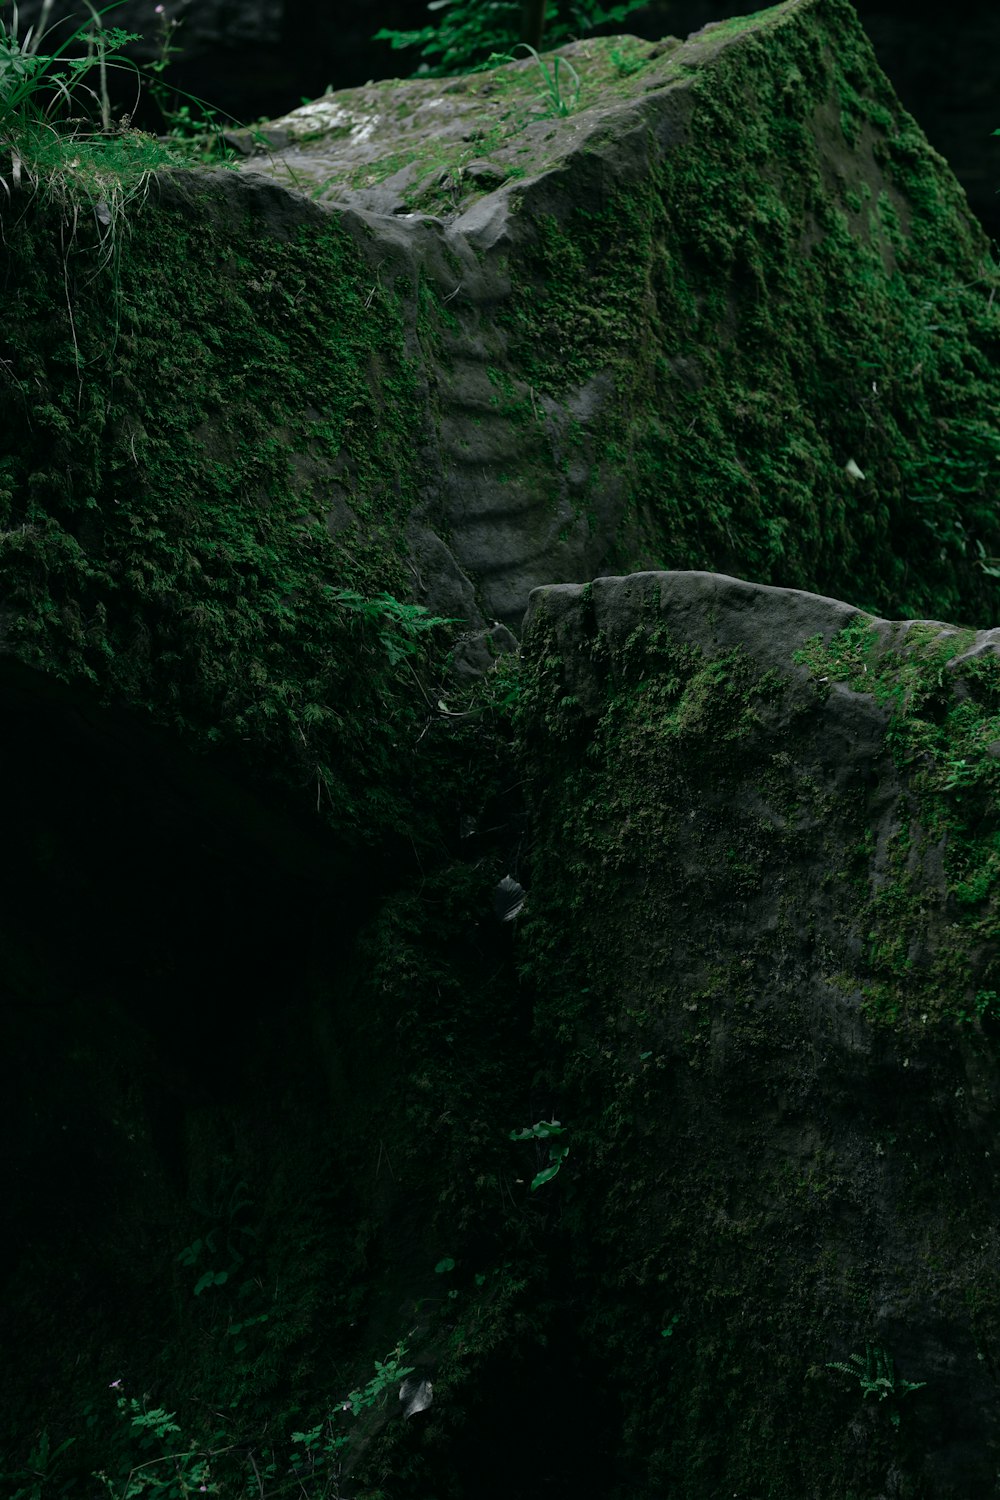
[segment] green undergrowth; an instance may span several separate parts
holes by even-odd
[[[518,45],[526,45],[533,39],[540,48],[543,38],[549,50],[558,43],[573,39],[598,27],[621,22],[642,4],[642,0],[629,0],[605,10],[603,6],[576,2],[570,19],[559,19],[558,7],[544,4],[532,36],[525,37],[524,9],[513,0],[482,4],[474,0],[462,0],[433,25],[409,33],[382,28],[373,39],[389,41],[394,50],[420,47],[421,62],[417,71],[422,75],[445,76],[482,70],[497,52],[507,53]]]
[[[94,1155],[69,1276],[53,1290],[54,1268],[43,1247],[28,1246],[7,1293],[19,1327],[47,1328],[47,1350],[25,1350],[0,1440],[5,1484],[23,1500],[96,1495],[95,1474],[118,1500],[203,1492],[233,1496],[375,1497],[435,1489],[446,1500],[459,1500],[478,1457],[455,1458],[478,1370],[499,1347],[543,1337],[546,1206],[531,1201],[522,1153],[509,1134],[533,1109],[523,1052],[527,1019],[511,965],[512,932],[492,912],[492,890],[510,855],[489,831],[506,824],[507,758],[482,740],[486,768],[454,809],[467,823],[465,858],[432,860],[425,849],[423,879],[399,882],[337,954],[323,940],[311,966],[300,957],[314,917],[300,900],[296,948],[287,954],[280,1006],[265,1004],[259,1036],[249,993],[225,1037],[225,1077],[216,1077],[207,1025],[192,1037],[184,1102],[172,1131],[163,1132],[178,1049],[143,1045],[144,1017],[126,1018],[126,998],[110,1019],[97,1001],[62,1028],[65,1049],[101,1086],[82,1105]],[[46,1119],[79,1119],[79,1072],[61,1054],[34,1095]],[[434,1402],[418,1421],[401,1422],[398,1394],[404,1366],[433,1381]],[[110,1172],[117,1211],[101,1216],[88,1205],[106,1193]],[[270,1082],[247,1086],[254,1055]]]

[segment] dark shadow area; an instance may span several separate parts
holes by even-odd
[[[564,1500],[568,1495],[593,1500],[622,1491],[614,1486],[625,1477],[619,1470],[622,1424],[621,1404],[607,1382],[607,1372],[588,1350],[580,1334],[581,1310],[566,1306],[554,1309],[546,1320],[545,1342],[524,1342],[491,1356],[476,1379],[475,1400],[455,1438],[449,1465],[454,1477],[453,1493],[488,1500]]]
[[[6,1348],[29,1356],[7,1372],[5,1408],[44,1409],[47,1382],[65,1378],[67,1360],[99,1361],[102,1348],[129,1338],[141,1365],[147,1329],[170,1329],[174,1314],[162,1270],[177,1254],[169,1227],[186,1211],[198,1212],[205,1185],[191,1180],[192,1163],[238,1153],[225,1143],[238,1131],[266,1184],[274,1120],[295,1118],[323,1095],[323,1071],[307,1033],[317,943],[324,939],[324,971],[332,979],[373,899],[367,873],[343,859],[318,828],[310,831],[228,775],[127,714],[110,712],[14,664],[0,670],[5,726],[0,751],[6,805],[0,913],[2,1191],[7,1229],[0,1254]],[[191,1143],[191,1119],[209,1131],[209,1145]]]

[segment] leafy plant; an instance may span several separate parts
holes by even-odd
[[[11,27],[0,19],[0,148],[8,153],[10,179],[0,176],[0,182],[9,198],[13,191],[44,178],[56,194],[70,180],[84,184],[84,195],[94,204],[99,224],[113,224],[116,209],[115,194],[102,194],[100,178],[108,157],[114,158],[113,171],[121,172],[123,153],[132,162],[139,133],[130,131],[127,118],[121,126],[112,126],[107,86],[107,57],[138,37],[119,28],[104,29],[99,17],[124,2],[116,0],[99,12],[91,6],[93,22],[79,27],[61,45],[41,51],[47,33],[36,34],[32,28],[20,38],[16,4]],[[85,95],[100,114],[101,132],[80,130],[81,118],[70,112],[85,106],[80,97]],[[83,83],[83,78],[96,67],[99,73],[99,91]],[[149,137],[142,137],[160,163],[166,153]],[[77,44],[85,49],[83,56],[67,57],[67,50]]]
[[[120,1417],[128,1425],[130,1442],[142,1453],[152,1453],[155,1448],[165,1451],[123,1468],[115,1478],[105,1470],[96,1471],[93,1477],[100,1481],[111,1500],[142,1500],[146,1497],[156,1497],[160,1500],[177,1500],[194,1493],[220,1493],[211,1476],[212,1445],[202,1446],[185,1441],[174,1413],[161,1408],[150,1408],[136,1398],[125,1395],[120,1379],[111,1384],[118,1391],[117,1406]],[[212,1444],[224,1445],[225,1434],[220,1432],[212,1440]]]
[[[972,784],[977,780],[978,772],[976,767],[972,765],[964,758],[952,757],[942,768],[947,778],[941,782],[941,789],[945,791],[952,790],[957,790]]]
[[[232,1273],[239,1269],[243,1262],[243,1257],[229,1245],[228,1252],[232,1262],[227,1268],[218,1270],[210,1268],[202,1272],[193,1287],[193,1296],[199,1296],[208,1288],[225,1285]],[[204,1250],[214,1256],[216,1249],[216,1239],[214,1231],[210,1231],[204,1238],[198,1238],[179,1252],[176,1260],[189,1267],[194,1267],[198,1262]],[[259,1319],[248,1319],[243,1322],[248,1324]]]
[[[70,1486],[68,1481],[56,1490],[52,1471],[58,1460],[77,1440],[73,1437],[68,1437],[55,1446],[51,1445],[47,1428],[42,1428],[30,1450],[24,1467],[16,1470],[0,1473],[0,1480],[12,1483],[17,1480],[19,1487],[11,1492],[10,1500],[42,1500],[66,1494]]]
[[[376,1361],[373,1378],[330,1405],[327,1414],[312,1427],[290,1433],[293,1449],[234,1440],[232,1431],[207,1429],[196,1439],[185,1431],[175,1412],[126,1393],[121,1377],[111,1382],[117,1410],[118,1433],[113,1456],[91,1474],[109,1500],[183,1500],[195,1494],[258,1497],[291,1494],[311,1500],[330,1500],[339,1495],[345,1451],[351,1443],[350,1420],[385,1407],[389,1390],[398,1385],[406,1395],[406,1381],[414,1369],[404,1364],[406,1348],[402,1341],[381,1361]],[[53,1446],[45,1429],[35,1440],[22,1467],[0,1474],[0,1479],[16,1487],[3,1490],[13,1500],[55,1500],[64,1495],[79,1494],[78,1475],[62,1477],[56,1470],[57,1463],[78,1440],[72,1436]],[[88,1428],[98,1419],[89,1415]],[[429,1397],[414,1410],[429,1404]]]
[[[639,71],[648,64],[645,56],[639,57],[629,56],[619,49],[613,49],[609,55],[616,72],[620,78],[626,78]]]
[[[383,28],[373,36],[375,40],[388,40],[393,50],[419,47],[422,61],[417,71],[424,76],[437,76],[476,71],[489,66],[492,54],[509,52],[520,42],[536,50],[544,35],[549,48],[587,34],[604,24],[619,23],[646,0],[625,0],[606,9],[595,0],[576,0],[567,7],[568,19],[560,20],[560,7],[550,0],[543,9],[540,23],[519,0],[430,0],[427,10],[444,12],[438,23],[412,31],[399,31]]]
[[[70,329],[78,381],[85,363],[78,346],[71,299],[68,260],[71,247],[82,238],[82,224],[92,223],[95,274],[110,268],[113,283],[112,306],[114,311],[112,348],[117,340],[117,297],[122,223],[128,205],[145,198],[154,171],[185,164],[172,148],[132,127],[128,113],[113,123],[108,90],[108,57],[139,37],[119,28],[105,29],[101,17],[124,2],[116,0],[99,11],[87,0],[92,18],[58,45],[45,45],[50,32],[30,30],[19,36],[16,3],[10,26],[0,19],[0,187],[9,199],[27,189],[62,209],[62,248]],[[98,74],[97,89],[82,81],[95,68]],[[134,64],[112,63],[112,67],[124,67],[137,74]],[[101,125],[89,125],[87,113],[99,117]],[[70,48],[82,48],[81,55],[69,56]]]
[[[171,129],[167,143],[132,127],[130,113],[113,122],[108,87],[108,68],[126,69],[137,78],[137,95],[142,86],[138,67],[129,61],[107,59],[141,37],[136,33],[104,25],[102,17],[125,2],[116,0],[99,10],[88,0],[83,0],[93,16],[59,44],[45,45],[54,28],[42,33],[33,27],[20,37],[16,3],[10,25],[0,19],[0,149],[9,153],[9,178],[0,175],[0,185],[8,195],[25,185],[44,186],[48,197],[92,206],[106,260],[115,251],[115,230],[125,204],[144,191],[152,172],[166,166],[176,167],[210,155],[229,163],[236,155],[223,144],[218,113],[192,95],[189,104],[171,106],[159,75],[176,49],[169,45],[170,32],[178,23],[165,21],[162,4],[156,7],[163,28],[160,57],[148,66],[149,87]],[[96,87],[83,81],[96,70]]]
[[[292,1462],[296,1470],[311,1468],[321,1461],[331,1464],[338,1463],[343,1450],[351,1440],[343,1428],[343,1414],[349,1411],[355,1418],[372,1408],[384,1406],[388,1390],[414,1372],[402,1363],[406,1352],[405,1346],[401,1341],[387,1356],[385,1361],[375,1361],[375,1374],[365,1386],[351,1391],[346,1398],[334,1405],[325,1418],[309,1429],[292,1432],[292,1442],[301,1445],[299,1452],[293,1454]]]
[[[535,1140],[548,1143],[548,1164],[539,1171],[531,1182],[532,1191],[549,1181],[558,1173],[569,1152],[568,1145],[558,1143],[552,1138],[566,1134],[566,1130],[558,1120],[536,1122],[533,1126],[519,1131],[513,1130],[509,1133],[512,1141]]]
[[[9,141],[10,136],[50,122],[58,105],[73,107],[77,89],[83,88],[100,107],[104,129],[110,128],[106,81],[106,57],[139,36],[117,28],[104,30],[100,17],[123,4],[125,0],[115,0],[98,12],[91,4],[94,30],[85,22],[52,51],[40,52],[39,48],[48,32],[37,35],[31,27],[22,39],[18,35],[18,11],[15,3],[12,28],[0,19],[0,140]],[[81,79],[96,66],[101,76],[101,93],[83,85]],[[67,50],[80,42],[87,48],[84,57],[66,57]],[[41,101],[47,91],[52,91],[52,97],[44,106]]]
[[[872,1397],[881,1402],[888,1400],[898,1401],[903,1396],[923,1387],[927,1382],[911,1382],[897,1375],[892,1357],[885,1349],[877,1345],[867,1344],[864,1357],[856,1353],[849,1356],[847,1362],[827,1362],[827,1367],[857,1380],[861,1388],[863,1400]],[[898,1426],[900,1419],[899,1412],[894,1409],[889,1413],[892,1424]]]
[[[368,598],[353,590],[343,589],[329,589],[331,597],[346,610],[357,616],[360,622],[373,628],[380,646],[390,665],[394,666],[420,650],[419,638],[436,627],[457,622],[446,618],[429,615],[423,606],[402,602],[384,592]]]
[[[131,127],[129,115],[112,123],[108,90],[108,57],[136,38],[137,34],[103,26],[101,17],[124,2],[116,0],[99,11],[86,0],[93,21],[80,26],[60,44],[46,44],[51,32],[32,29],[20,36],[16,4],[10,25],[0,19],[0,187],[10,201],[23,190],[60,205],[62,222],[60,230],[66,300],[78,381],[85,362],[78,347],[71,296],[68,260],[71,247],[83,238],[83,225],[91,223],[96,273],[111,268],[114,316],[112,346],[117,338],[117,294],[121,237],[119,231],[127,206],[146,195],[152,173],[163,166],[180,164],[171,151],[152,137]],[[87,116],[72,112],[87,109],[100,119],[100,127],[88,125]],[[97,89],[82,81],[95,68]],[[81,49],[80,55],[69,56],[70,48]]]
[[[229,165],[235,164],[237,153],[226,144],[223,136],[222,113],[201,99],[166,83],[162,76],[182,49],[174,44],[173,38],[183,22],[175,17],[168,17],[161,3],[154,8],[158,18],[158,56],[143,67],[147,77],[147,88],[161,113],[171,141],[189,154]],[[238,123],[230,116],[225,117],[233,123]]]

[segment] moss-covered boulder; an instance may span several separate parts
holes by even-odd
[[[897,102],[845,0],[798,0],[653,47],[629,38],[596,40],[457,80],[389,81],[321,99],[243,140],[240,170],[147,175],[140,162],[73,195],[71,169],[32,196],[20,175],[3,210],[8,256],[0,483],[4,594],[21,620],[5,637],[19,657],[150,703],[167,718],[241,719],[246,739],[247,705],[209,680],[244,642],[301,638],[306,579],[411,598],[479,630],[498,620],[517,630],[530,587],[645,566],[712,567],[764,582],[818,589],[884,612],[991,621],[997,554],[995,384],[1000,304],[989,249],[948,169]],[[155,675],[146,639],[155,637],[198,678],[184,707]],[[257,697],[300,690],[256,652]],[[313,630],[335,629],[344,611],[335,601],[309,611]],[[246,667],[224,669],[230,688]]]
[[[5,304],[0,354],[0,687],[7,714],[0,759],[9,808],[0,937],[6,991],[3,1119],[10,1160],[3,1482],[25,1497],[199,1491],[459,1497],[557,1493],[652,1496],[969,1495],[988,1482],[994,1267],[986,1207],[994,1013],[992,656],[961,635],[872,624],[858,607],[991,624],[997,570],[994,270],[951,176],[895,102],[843,0],[798,0],[654,50],[624,38],[533,61],[446,83],[384,84],[295,113],[237,170],[147,171],[148,144],[126,130],[107,142],[107,166],[40,165],[2,143]],[[605,583],[536,601],[525,659],[503,656],[534,586],[659,564],[736,570],[757,583]],[[434,1401],[407,1419],[394,1393],[408,1364]],[[508,876],[530,890],[515,922],[495,895]],[[825,589],[849,601],[838,607],[760,583]]]
[[[998,1245],[995,1231],[1000,1015],[996,878],[1000,776],[1000,637],[927,622],[886,622],[825,598],[698,573],[663,573],[538,590],[529,609],[523,726],[534,840],[520,957],[536,993],[535,1040],[571,1150],[559,1185],[566,1268],[581,1335],[622,1424],[617,1496],[954,1496],[990,1493],[995,1469]]]
[[[950,172],[894,98],[849,5],[795,2],[650,47],[632,38],[586,41],[463,79],[375,83],[315,101],[245,141],[256,170],[366,223],[388,278],[408,247],[405,276],[423,311],[421,358],[429,383],[432,466],[420,513],[474,587],[481,609],[516,628],[528,587],[644,565],[708,566],[763,581],[820,589],[884,611],[992,620],[995,492],[996,266]]]

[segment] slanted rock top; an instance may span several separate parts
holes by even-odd
[[[682,88],[707,51],[695,38],[684,44],[674,38],[654,46],[629,36],[569,43],[537,61],[529,56],[499,64],[487,71],[447,79],[384,80],[319,98],[256,130],[234,131],[226,138],[249,157],[242,169],[262,172],[327,204],[343,204],[377,214],[426,215],[448,221],[461,217],[481,196],[503,187],[511,189],[558,167],[569,156],[596,145],[609,117],[635,108],[654,90]]]

